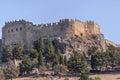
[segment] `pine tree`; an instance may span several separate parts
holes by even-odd
[[[32,48],[30,50],[30,56],[31,60],[36,59],[37,59],[39,54],[36,49]]]
[[[87,63],[82,54],[78,53],[77,51],[73,51],[73,53],[70,58],[68,62],[68,66],[69,70],[70,71],[74,72],[76,75],[80,75],[82,73],[88,73],[89,69]]]
[[[44,45],[44,40],[40,37],[39,39],[34,42],[34,47],[39,53],[41,51],[43,54],[45,46]]]
[[[8,61],[13,59],[12,48],[12,46],[10,45],[9,45],[5,46],[5,48],[3,50],[2,61],[5,62],[3,61]]]
[[[24,49],[24,45],[22,43],[18,43],[14,49],[13,50],[13,59],[16,59],[21,60],[23,57]]]
[[[20,64],[20,73],[23,74],[27,73],[28,74],[33,70],[33,66],[30,59],[28,55],[24,55],[22,59],[22,62]]]
[[[44,61],[43,56],[41,52],[39,52],[38,61],[38,69],[41,65],[42,68],[44,65]]]
[[[67,58],[68,57],[64,56],[64,64],[67,65]]]
[[[64,65],[64,59],[62,55],[60,57],[60,64]]]
[[[50,39],[49,43],[46,48],[45,54],[45,58],[46,62],[51,64],[52,67],[53,65],[53,63],[55,59],[55,50],[51,40]]]
[[[60,58],[62,54],[60,50],[58,48],[57,50],[57,54],[56,54],[58,58],[59,64],[60,62]]]
[[[57,54],[55,54],[55,57],[53,65],[54,63],[54,66],[59,64],[59,58]]]

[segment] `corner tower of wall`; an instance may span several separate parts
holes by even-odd
[[[100,34],[101,32],[100,33],[100,28],[98,24],[97,24],[93,21],[86,21],[84,24],[86,29],[85,30],[86,33],[89,34]]]
[[[84,22],[83,22],[79,20],[73,20],[73,24],[72,25],[74,29],[74,35],[83,36],[85,36],[85,29]]]
[[[2,29],[2,47],[4,47],[6,45],[10,45],[14,46],[18,43],[20,42],[24,44],[25,46],[26,44],[26,27],[27,29],[26,24],[33,24],[29,22],[27,22],[24,20],[20,20],[18,21],[14,21],[5,23],[5,25]]]
[[[59,23],[61,32],[60,32],[62,40],[63,39],[67,39],[71,38],[74,34],[73,20],[69,19],[63,19],[62,21],[61,19]]]

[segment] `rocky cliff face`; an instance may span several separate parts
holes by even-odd
[[[84,37],[80,36],[82,37],[76,35],[69,39],[65,40],[57,39],[53,40],[53,41],[55,45],[55,47],[56,47],[60,48],[63,53],[66,53],[63,55],[70,56],[70,54],[71,54],[73,50],[79,51],[81,53],[85,54],[87,57],[87,54],[86,54],[89,47],[95,46],[99,48],[99,50],[105,51],[106,49],[106,43],[104,37],[104,35],[102,34],[90,34],[92,35],[88,35]]]

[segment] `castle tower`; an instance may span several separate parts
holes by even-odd
[[[100,28],[98,24],[97,24],[93,21],[87,21],[83,24],[85,24],[85,29],[86,27],[85,32],[88,34],[100,34],[101,32],[100,33]]]
[[[7,22],[3,28],[2,29],[2,47],[4,47],[6,45],[10,45],[15,46],[17,43],[22,42],[20,43],[25,43],[26,41],[26,35],[25,31],[26,33],[25,26],[26,22],[23,20],[18,21],[8,22]]]

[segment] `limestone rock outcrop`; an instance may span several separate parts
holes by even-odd
[[[80,51],[78,52],[82,53],[87,56],[87,51],[90,47],[95,46],[99,48],[99,50],[105,51],[107,47],[106,44],[104,37],[104,35],[102,34],[92,34],[90,35],[85,37],[81,37],[76,35],[71,38],[66,40],[58,39],[53,40],[54,43],[57,48],[58,46],[59,50],[60,48],[62,52],[66,54],[63,55],[70,56],[70,54],[71,54],[73,50]]]

